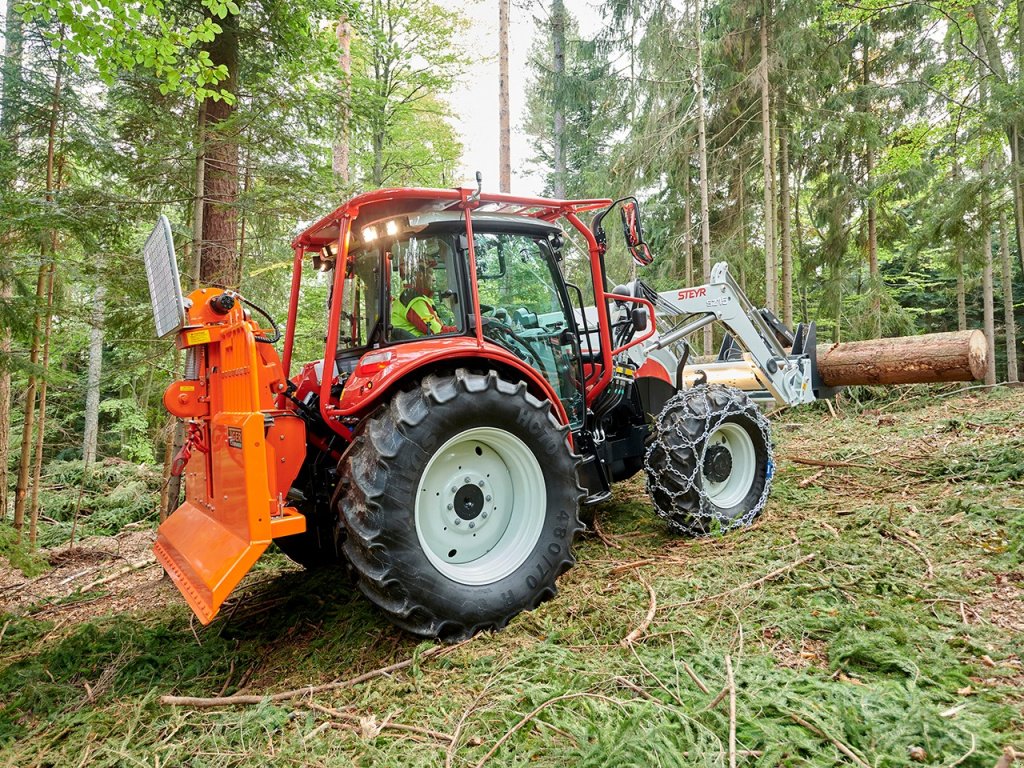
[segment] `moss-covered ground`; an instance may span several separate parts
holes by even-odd
[[[727,766],[731,749],[739,766],[993,766],[1007,748],[1024,749],[1024,391],[1000,391],[906,398],[880,407],[843,405],[835,416],[821,406],[773,416],[778,470],[768,511],[752,528],[723,537],[696,541],[674,538],[651,512],[640,479],[621,485],[578,544],[578,565],[561,579],[558,598],[518,618],[502,633],[483,636],[362,684],[272,703],[204,709],[160,703],[162,694],[201,696],[269,693],[351,677],[421,654],[431,647],[393,629],[337,572],[305,573],[276,554],[266,558],[215,622],[201,628],[166,581],[135,574],[82,591],[70,580],[67,595],[25,603],[0,616],[0,764],[16,766],[258,766],[262,765],[501,766]],[[29,587],[13,580],[0,600]],[[735,680],[729,696],[727,657]]]

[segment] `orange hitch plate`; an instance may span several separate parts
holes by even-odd
[[[305,456],[305,425],[295,413],[276,409],[273,394],[283,380],[279,359],[270,345],[256,345],[251,324],[238,309],[217,318],[220,333],[200,348],[197,386],[210,406],[206,415],[191,402],[178,405],[191,417],[188,442],[183,453],[186,500],[159,528],[153,551],[202,623],[208,625],[230,594],[274,538],[304,532],[306,518],[284,502]],[[205,306],[215,291],[195,291],[190,317]],[[183,331],[182,347],[188,345],[187,333],[195,333],[195,325]],[[181,391],[180,385],[171,385],[175,394]]]

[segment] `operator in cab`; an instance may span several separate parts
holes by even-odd
[[[424,259],[419,260],[413,265],[400,294],[392,298],[391,322],[394,339],[405,339],[454,332],[458,328],[443,323],[433,299],[433,271],[437,266],[441,256],[440,243],[437,243],[434,252]]]

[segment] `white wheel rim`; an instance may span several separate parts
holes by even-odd
[[[712,431],[707,438],[701,459],[701,468],[704,492],[708,500],[720,509],[729,509],[741,503],[748,494],[755,479],[757,464],[756,453],[753,441],[746,429],[734,423],[728,422],[721,424]],[[706,474],[708,468],[705,464],[709,450],[714,446],[719,446],[729,452],[731,460],[731,468],[726,477],[716,482]]]
[[[546,509],[546,486],[539,462],[524,442],[506,430],[490,427],[480,427],[465,431],[448,440],[429,460],[418,483],[414,513],[416,532],[421,548],[433,566],[446,577],[460,584],[481,585],[494,583],[513,573],[530,555],[541,535]]]

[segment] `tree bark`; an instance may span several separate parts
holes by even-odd
[[[985,383],[989,385],[995,385],[996,379],[994,345],[995,341],[994,318],[994,297],[992,244],[991,227],[986,217],[983,223],[984,229],[982,246],[984,250],[983,285],[983,301],[984,331],[988,347],[988,365],[985,375]]]
[[[1014,383],[1019,382],[1016,348],[1016,334],[1012,279],[1012,264],[1010,252],[1008,227],[1005,210],[1000,209],[999,225],[1000,229],[1000,247],[1003,303],[1004,307],[1004,328],[1007,359],[1007,382]]]
[[[18,540],[21,540],[28,497],[28,484],[31,465],[38,384],[38,371],[42,326],[42,318],[40,311],[48,294],[48,286],[53,278],[53,260],[57,233],[51,230],[48,245],[43,245],[37,277],[32,334],[29,359],[31,367],[26,388],[22,440],[15,497],[14,522]],[[55,187],[59,185],[59,178],[55,178],[56,145],[63,80],[63,62],[62,49],[58,49],[55,76],[51,99],[46,161],[46,202],[53,204]],[[61,42],[63,42],[63,27],[61,27]]]
[[[31,450],[33,443],[35,411],[38,383],[37,374],[40,351],[40,339],[42,331],[42,321],[41,308],[45,300],[49,264],[41,263],[38,269],[35,299],[34,316],[29,358],[30,370],[26,386],[21,447],[16,485],[13,523],[19,542],[24,524],[31,462]]]
[[[205,99],[205,108],[207,140],[204,146],[204,201],[200,279],[203,284],[236,288],[240,281],[238,253],[238,224],[237,203],[239,182],[237,127],[232,124],[236,106],[222,98],[218,100]],[[224,19],[216,19],[222,30],[206,47],[213,65],[227,67],[228,77],[215,86],[234,95],[238,93],[238,15],[229,13]]]
[[[877,244],[876,215],[876,202],[872,188],[874,171],[874,149],[869,129],[865,144],[865,195],[867,214],[867,257],[869,268],[869,288],[871,299],[870,309],[872,322],[872,336],[878,339],[881,335],[881,307],[880,296],[882,288],[880,281]],[[872,111],[868,87],[870,83],[870,49],[866,40],[863,49],[862,75],[865,92],[865,114],[870,115]]]
[[[100,395],[100,385],[102,370],[105,312],[105,297],[106,289],[102,273],[102,255],[97,261],[98,274],[94,295],[94,302],[92,322],[90,334],[83,439],[83,462],[86,467],[91,466],[96,461],[97,451]]]
[[[966,289],[962,253],[958,251],[955,257],[957,304],[957,323],[959,332],[967,330],[966,304]]]
[[[0,332],[0,521],[5,521],[9,503],[9,478],[8,461],[10,450],[10,421],[12,401],[11,394],[11,374],[9,368],[12,345],[12,334],[9,327],[4,327]],[[7,302],[12,296],[13,292],[10,284],[5,281],[0,281],[0,302]]]
[[[339,47],[339,66],[341,73],[339,88],[341,94],[337,138],[333,146],[332,167],[336,182],[346,191],[350,184],[350,130],[349,126],[351,119],[351,46],[352,30],[347,16],[341,16],[336,29],[336,37]]]
[[[704,98],[703,45],[703,0],[695,0],[696,56],[695,99],[697,103],[698,121],[698,150],[700,175],[702,268],[704,284],[709,281],[711,266],[709,208],[709,187],[707,157],[705,107]],[[710,325],[703,330],[703,343],[702,352],[706,355],[712,354],[713,332]]]
[[[922,383],[935,383],[978,380],[984,377],[989,359],[987,342],[982,331],[971,331],[931,334],[919,336],[861,341],[818,346],[817,351],[819,373],[824,384],[829,387],[859,385]]]
[[[694,278],[693,267],[693,245],[692,218],[690,164],[690,156],[687,152],[685,159],[683,184],[684,182],[684,232],[683,236],[684,258],[684,267],[685,271],[684,280],[685,286],[693,285]]]
[[[553,0],[551,14],[554,88],[553,135],[552,133],[554,175],[553,196],[558,199],[564,199],[566,195],[566,167],[564,140],[565,126],[564,103],[565,47],[565,30],[566,18],[563,0]]]
[[[510,0],[498,0],[499,10],[499,167],[499,187],[501,192],[507,193],[511,191],[510,126],[509,63],[509,12]]]
[[[20,93],[23,44],[23,26],[20,14],[15,10],[18,0],[7,0],[5,8],[5,26],[4,30],[5,46],[2,67],[0,71],[0,86],[2,93],[0,104],[0,135],[6,139],[11,157],[17,157],[20,149],[20,122],[18,114],[21,103]],[[10,451],[10,422],[12,405],[10,361],[13,339],[11,329],[5,326],[0,331],[0,521],[5,520],[9,504],[9,477],[8,462]],[[3,245],[3,251],[0,255],[7,263],[12,263],[12,255],[7,251],[12,241],[9,229],[5,225],[0,232],[0,241]],[[5,302],[13,296],[13,287],[4,277],[0,275],[0,302]],[[17,174],[13,173],[8,177],[1,182],[5,188],[14,183]]]
[[[36,430],[32,486],[30,505],[29,541],[31,546],[35,547],[37,539],[39,508],[39,493],[41,481],[46,418],[48,381],[45,374],[48,370],[50,343],[51,337],[56,276],[55,263],[51,260],[49,267],[46,313],[44,324],[42,367],[44,374],[39,390],[38,418]],[[51,253],[55,252],[56,231],[51,234]]]
[[[788,124],[782,119],[779,134],[780,172],[780,214],[782,262],[782,293],[783,321],[788,328],[793,328],[793,273],[792,252],[791,211]]]
[[[760,50],[761,54],[760,73],[761,107],[764,190],[764,240],[765,262],[765,307],[774,312],[776,308],[776,294],[777,272],[775,248],[773,169],[774,163],[771,136],[771,119],[768,50],[769,0],[763,0],[760,30]]]

